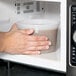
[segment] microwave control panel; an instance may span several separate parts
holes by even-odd
[[[71,24],[71,29],[70,27],[71,30],[71,32],[70,35],[71,33],[70,37],[71,41],[70,39],[71,43],[70,41],[70,63],[72,66],[76,66],[76,5],[72,5],[71,8],[71,20],[70,18],[71,22],[70,20]]]
[[[40,12],[44,11],[44,2],[37,1],[25,0],[14,0],[13,3],[16,9],[16,13],[19,14],[24,14],[36,12]]]
[[[22,14],[31,13],[35,11],[35,2],[32,1],[28,2],[24,1],[26,2],[18,0],[14,2],[14,5],[16,9],[16,13],[19,14],[24,13]]]

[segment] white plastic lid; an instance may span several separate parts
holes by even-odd
[[[28,19],[30,20],[26,20],[18,21],[17,23],[19,28],[27,28],[25,29],[31,28],[37,30],[41,30],[39,29],[43,30],[52,29],[56,29],[58,27],[59,23],[60,22],[54,19],[49,19],[51,20],[47,19]]]

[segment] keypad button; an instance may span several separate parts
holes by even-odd
[[[76,15],[74,14],[71,16],[75,17]]]
[[[73,49],[72,53],[76,53],[75,49],[74,51]]]
[[[75,53],[74,53],[71,54],[74,56],[76,55]]]
[[[75,57],[72,57],[72,60],[75,60]]]
[[[73,21],[75,21],[76,19],[76,17],[73,17]]]
[[[76,22],[75,21],[72,22],[75,26]]]
[[[71,48],[74,50],[76,49],[75,47],[74,47]]]

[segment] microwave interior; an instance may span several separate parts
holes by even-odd
[[[62,16],[61,7],[61,2],[49,1],[28,0],[0,0],[0,25],[3,25],[0,28],[0,32],[6,32],[10,30],[12,26],[13,23],[21,20],[32,19],[48,19],[50,20],[55,19],[55,21],[57,21],[59,25],[58,27],[57,38],[56,48],[55,52],[48,53],[37,55],[12,55],[4,53],[0,53],[0,58],[2,59],[11,61],[23,64],[26,64],[42,68],[55,70],[66,72],[66,66],[65,62],[66,64],[65,53],[65,49],[64,51],[65,47],[62,45],[66,45],[64,44],[65,40],[62,40],[65,38],[62,38],[62,33],[63,29],[65,29],[62,24],[62,20],[61,17],[62,19],[61,14]],[[64,49],[61,48],[63,47]]]

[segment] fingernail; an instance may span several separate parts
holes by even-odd
[[[49,49],[49,46],[46,46],[46,49]]]
[[[40,51],[36,51],[35,54],[40,54],[41,52]]]
[[[39,54],[42,52],[38,51],[36,52]]]
[[[49,45],[51,45],[51,42],[49,42]]]

